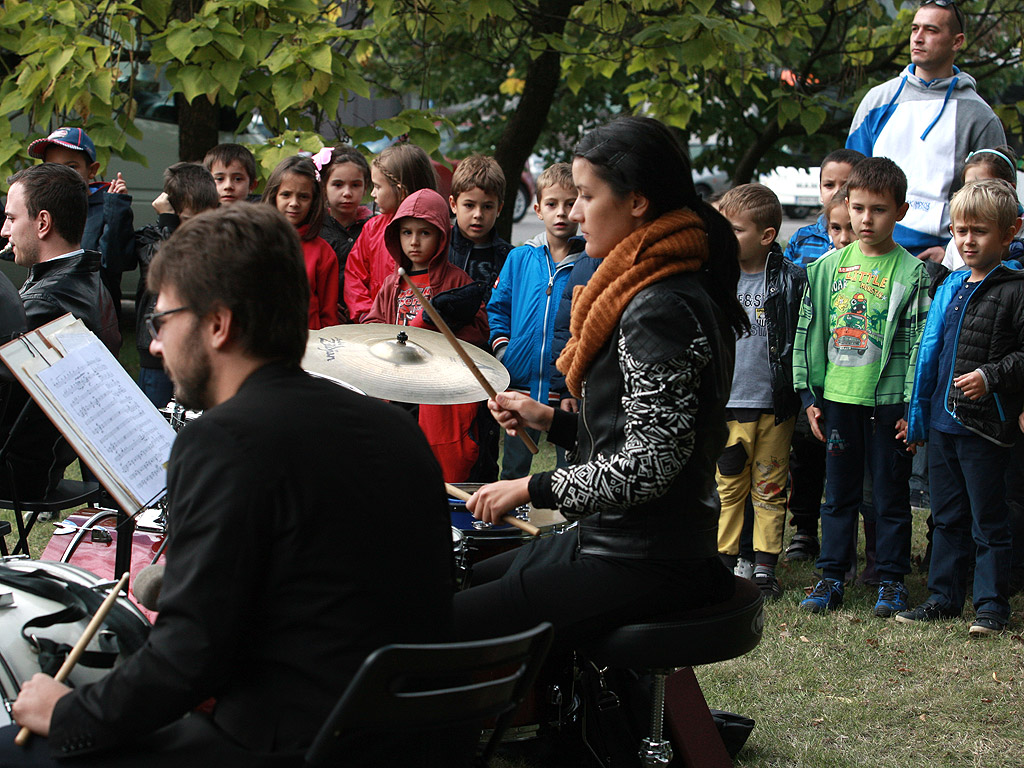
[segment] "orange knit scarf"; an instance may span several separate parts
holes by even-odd
[[[581,396],[582,383],[590,364],[612,334],[622,313],[635,295],[644,288],[671,275],[700,269],[708,257],[707,238],[703,222],[698,215],[688,209],[679,209],[665,214],[653,221],[644,224],[619,243],[602,262],[587,284],[574,288],[570,325],[571,337],[557,361],[557,368],[564,373],[569,391],[577,398]]]

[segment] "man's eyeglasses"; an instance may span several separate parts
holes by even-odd
[[[144,316],[144,321],[147,329],[152,339],[159,339],[161,330],[166,320],[167,316],[190,309],[186,305],[178,308],[155,313],[149,313]]]
[[[959,27],[958,33],[965,33],[965,18],[963,13],[956,4],[955,0],[922,0],[920,7],[933,4],[939,7],[952,9]]]

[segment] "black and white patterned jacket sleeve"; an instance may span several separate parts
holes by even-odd
[[[612,455],[597,455],[591,461],[550,472],[549,492],[562,511],[574,510],[566,516],[576,517],[605,510],[640,504],[663,495],[690,458],[695,442],[694,426],[699,403],[697,395],[701,373],[711,359],[711,346],[692,314],[688,319],[693,334],[675,355],[667,359],[655,362],[643,359],[641,350],[630,349],[630,337],[635,344],[637,337],[620,332],[617,342],[619,365],[624,381],[622,407],[625,415],[623,447]]]

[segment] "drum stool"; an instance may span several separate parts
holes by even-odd
[[[663,735],[667,687],[669,696],[669,726],[684,763],[691,768],[716,768],[733,765],[718,734],[691,667],[731,659],[745,654],[758,645],[763,631],[763,597],[751,580],[736,577],[735,594],[730,600],[702,608],[661,615],[645,622],[621,626],[584,649],[583,654],[600,667],[626,668],[648,673],[653,677],[650,736],[642,740],[640,755],[644,766],[666,766],[672,758],[672,745]],[[671,717],[684,710],[685,718]],[[685,668],[673,675],[673,669]]]

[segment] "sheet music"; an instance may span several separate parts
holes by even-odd
[[[63,330],[52,337],[53,342],[59,345],[65,355],[70,352],[88,345],[96,339],[95,335],[87,332],[85,333],[74,332],[69,330]]]
[[[96,451],[115,472],[127,490],[142,504],[159,496],[166,489],[166,466],[175,434],[168,424],[103,345],[93,336],[89,343],[81,344],[79,339],[70,340],[68,355],[36,375],[50,391],[54,399],[72,418],[84,437],[95,446]]]

